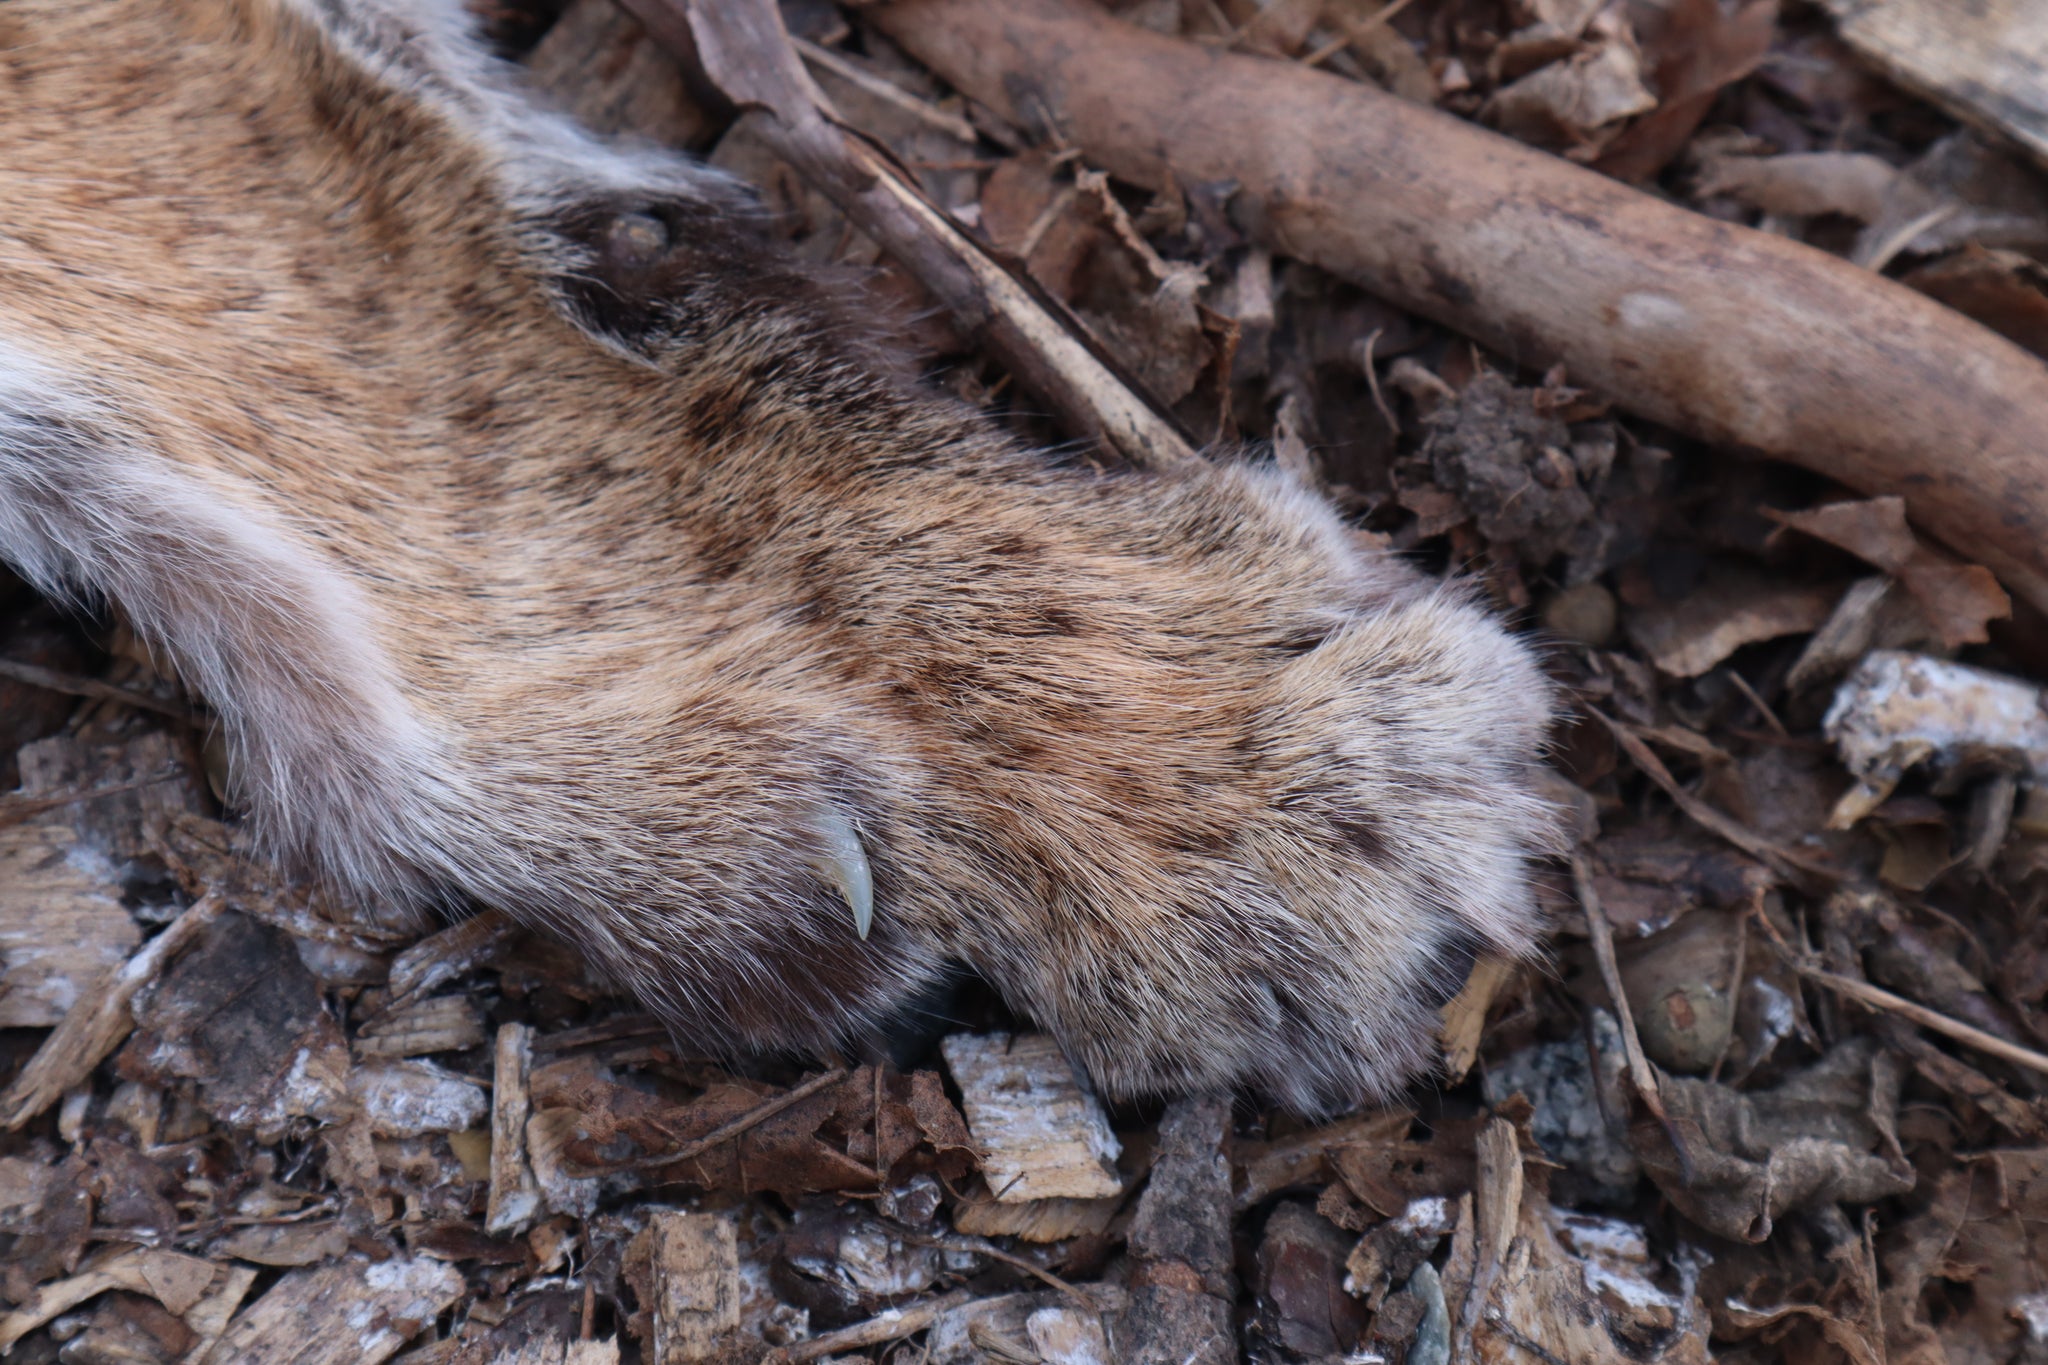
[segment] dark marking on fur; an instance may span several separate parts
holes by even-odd
[[[1393,853],[1389,845],[1384,822],[1379,817],[1367,812],[1354,810],[1334,819],[1332,823],[1341,836],[1370,864],[1383,865],[1391,862]]]
[[[1431,1010],[1441,1009],[1463,989],[1480,954],[1486,947],[1485,941],[1461,924],[1453,923],[1440,940],[1418,986],[1422,1003]]]

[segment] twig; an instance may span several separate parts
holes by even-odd
[[[92,788],[81,788],[36,795],[16,793],[0,796],[0,829],[20,823],[36,815],[73,804],[121,794],[180,779],[184,775],[176,770],[151,776],[122,781]]]
[[[226,902],[211,892],[192,905],[124,964],[81,995],[0,1098],[0,1129],[19,1129],[80,1082],[127,1036],[134,1023],[130,1008],[137,994],[221,914]]]
[[[1193,444],[1163,407],[1155,402],[1036,284],[959,226],[875,145],[842,121],[806,72],[771,0],[623,0],[657,40],[741,109],[757,115],[755,127],[771,148],[832,201],[849,220],[909,270],[995,357],[1050,406],[1072,432],[1100,441],[1137,466],[1161,469],[1198,460]]]
[[[793,46],[809,62],[831,72],[868,93],[898,108],[934,128],[970,145],[977,141],[977,131],[967,120],[939,109],[829,49],[801,38],[792,37]]]
[[[798,1103],[846,1079],[848,1072],[841,1068],[820,1074],[780,1095],[772,1097],[732,1120],[671,1153],[643,1156],[626,1163],[598,1168],[605,1171],[645,1169],[667,1166],[691,1160],[741,1134]]]
[[[1740,692],[1758,714],[1779,737],[1789,737],[1789,731],[1776,714],[1737,669],[1731,667],[1726,670],[1726,674],[1735,688]]]
[[[1792,965],[1800,975],[1868,1007],[1892,1012],[1916,1024],[2009,1062],[2048,1075],[2048,1055],[2013,1043],[1874,985],[1792,960]]]
[[[1710,831],[1768,865],[1788,882],[1807,885],[1810,878],[1829,885],[1842,879],[1840,871],[1778,845],[1705,802],[1684,788],[1633,728],[1590,706],[1587,711],[1607,727],[1633,763],[1669,796],[1684,814]]]
[[[1645,1104],[1662,1124],[1668,1122],[1656,1077],[1642,1048],[1638,1031],[1622,982],[1611,929],[1592,883],[1590,871],[1582,855],[1574,854],[1571,861],[1572,875],[1602,978],[1616,1009],[1630,1079]]]
[[[764,1359],[770,1365],[810,1361],[842,1352],[861,1349],[904,1338],[925,1330],[942,1314],[976,1301],[970,1290],[958,1289],[899,1309],[891,1309],[867,1321],[820,1335],[771,1352]]]
[[[995,1247],[984,1239],[960,1236],[936,1237],[902,1231],[894,1234],[909,1243],[941,1250],[959,1251],[986,1257],[1011,1266],[1042,1281],[1052,1288],[1092,1306],[1093,1301],[1080,1289],[1052,1272],[1026,1259]]]
[[[1345,47],[1360,40],[1387,23],[1412,4],[1414,0],[1392,0],[1374,13],[1359,19],[1339,21],[1344,32],[1318,47],[1302,60],[1302,65],[1315,68]]]
[[[95,679],[50,669],[16,660],[0,659],[0,675],[43,690],[114,702],[191,723],[197,719],[189,707],[156,699],[146,694]]]
[[[2039,457],[2048,418],[2048,365],[2019,346],[1912,289],[1800,242],[1714,220],[1433,108],[1299,64],[1223,51],[1135,26],[1084,0],[897,0],[863,10],[876,25],[960,91],[1025,129],[1055,128],[1096,166],[1135,187],[1159,191],[1170,183],[1232,186],[1231,216],[1255,243],[1328,270],[1395,304],[1464,333],[1536,371],[1562,361],[1577,382],[1637,414],[1724,449],[1746,448],[1805,466],[1866,493],[1903,496],[1913,522],[1994,571],[2015,594],[2048,609],[2048,462]]]

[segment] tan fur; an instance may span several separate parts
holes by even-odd
[[[1474,948],[1526,951],[1532,928],[1524,856],[1548,828],[1529,778],[1553,697],[1527,651],[1458,594],[1356,548],[1330,509],[1268,466],[1232,463],[1165,478],[1064,469],[890,374],[842,334],[831,298],[752,240],[738,193],[688,164],[606,149],[521,103],[463,35],[453,5],[341,0],[8,0],[0,26],[0,552],[50,590],[116,600],[222,713],[241,790],[276,846],[368,892],[420,907],[471,897],[566,935],[700,1044],[815,1050],[859,1041],[957,963],[981,972],[1116,1095],[1244,1083],[1310,1111],[1347,1105],[1399,1083],[1426,1059],[1435,1010]],[[832,875],[830,829],[851,825],[874,873],[875,924],[864,944]]]

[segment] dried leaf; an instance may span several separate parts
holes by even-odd
[[[1901,1078],[1899,1062],[1863,1037],[1841,1042],[1821,1060],[1767,1091],[1742,1093],[1715,1082],[1679,1077],[1663,1078],[1659,1087],[1670,1121],[1669,1131],[1653,1119],[1637,1119],[1630,1140],[1646,1171],[1682,1213],[1715,1234],[1739,1241],[1762,1242],[1785,1211],[1833,1202],[1867,1202],[1911,1190],[1915,1174],[1900,1149],[1894,1125]]]
[[[1961,562],[1920,542],[1907,525],[1903,498],[1883,497],[1829,504],[1798,513],[1765,509],[1774,521],[1835,545],[1895,576],[1917,600],[1948,648],[1988,641],[1987,621],[2011,616],[2011,600],[1986,568]]]

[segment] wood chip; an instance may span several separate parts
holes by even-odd
[[[518,931],[514,924],[496,911],[485,911],[427,937],[398,955],[392,964],[388,986],[390,994],[386,1010],[391,1012],[437,987],[480,966]]]
[[[483,1017],[475,1000],[468,995],[455,994],[417,1000],[396,1010],[388,1011],[361,1028],[354,1044],[358,1057],[412,1057],[435,1052],[463,1050],[481,1045],[486,1039]]]
[[[213,1286],[220,1267],[200,1258],[154,1248],[127,1248],[103,1259],[81,1273],[42,1286],[22,1306],[0,1318],[0,1353],[5,1353],[25,1335],[62,1314],[108,1290],[119,1289],[148,1296],[179,1316],[195,1308]]]
[[[1121,1196],[1098,1199],[1058,1198],[1000,1202],[990,1197],[985,1187],[967,1195],[953,1208],[952,1221],[956,1231],[974,1237],[1016,1237],[1023,1241],[1042,1244],[1065,1241],[1078,1236],[1106,1234],[1126,1200]]]
[[[586,1219],[595,1211],[599,1190],[598,1178],[577,1175],[563,1148],[576,1135],[578,1111],[567,1108],[553,1108],[533,1112],[526,1122],[524,1132],[526,1156],[546,1211]]]
[[[451,1266],[427,1259],[394,1258],[380,1263],[353,1256],[346,1261],[290,1272],[234,1321],[207,1358],[211,1365],[374,1365],[390,1357],[465,1292],[464,1278]]]
[[[496,1045],[491,1117],[490,1177],[486,1232],[498,1237],[529,1226],[541,1210],[540,1191],[526,1154],[525,1133],[532,1106],[527,1083],[530,1069],[532,1030],[523,1024],[508,1023],[499,1028]]]
[[[1121,1149],[1098,1099],[1081,1085],[1067,1060],[1049,1035],[953,1035],[942,1042],[942,1053],[961,1093],[969,1127],[984,1156],[984,1172],[997,1203],[1052,1198],[1097,1199],[1121,1194],[1124,1184],[1114,1165]]]
[[[1822,7],[1836,18],[1841,36],[1850,46],[1906,86],[1921,93],[1967,121],[2009,137],[2048,165],[2048,10],[2034,0],[1821,0]]]
[[[0,1028],[53,1028],[100,979],[121,967],[141,941],[140,930],[122,903],[119,873],[106,857],[82,842],[80,835],[67,825],[37,821],[0,829]]]
[[[556,1338],[525,1342],[516,1348],[500,1352],[491,1358],[490,1365],[619,1365],[620,1355],[616,1339],[580,1341],[564,1341]]]
[[[654,1352],[656,1365],[679,1365],[711,1359],[739,1328],[741,1291],[735,1222],[726,1215],[690,1214],[661,1209],[650,1220],[650,1249],[654,1286]]]
[[[355,1067],[349,1078],[349,1092],[378,1136],[413,1137],[429,1133],[461,1132],[482,1125],[489,1112],[489,1103],[481,1087],[471,1080],[423,1061],[390,1061]]]

